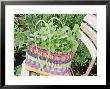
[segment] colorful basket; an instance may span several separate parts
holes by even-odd
[[[69,73],[69,69],[71,66],[71,61],[75,53],[76,52],[71,52],[67,54],[63,54],[53,53],[44,49],[41,49],[37,47],[33,47],[32,45],[28,45],[27,47],[26,58],[25,64],[26,64],[25,68],[30,71],[31,71],[42,74],[42,75],[49,76],[61,75],[65,75]]]

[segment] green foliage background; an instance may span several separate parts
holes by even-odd
[[[32,37],[31,39],[28,38],[31,33],[33,34],[35,30],[35,26],[38,21],[42,19],[46,21],[47,23],[50,18],[55,17],[59,18],[62,22],[63,24],[69,27],[71,28],[69,29],[73,29],[74,25],[77,24],[80,26],[82,22],[84,17],[87,14],[15,14],[14,19],[14,37],[15,35],[14,44],[14,57],[15,59],[14,60],[16,64],[17,59],[18,60],[19,60],[23,61],[25,57],[26,43],[30,41],[30,40],[33,41]],[[72,67],[75,66],[85,66],[90,60],[90,55],[87,49],[83,43],[81,42],[79,45],[77,50],[73,61],[72,62]],[[19,75],[20,75],[21,64],[17,65],[15,64],[15,65],[14,74],[18,76]],[[17,58],[16,54],[17,55],[22,56],[22,58],[21,59]],[[56,23],[60,26],[61,24],[57,22],[54,23]],[[39,26],[40,28],[40,25]]]

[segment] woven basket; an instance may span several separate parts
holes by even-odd
[[[31,71],[42,74],[42,75],[47,76],[63,75],[64,75],[68,74],[69,70],[69,69],[71,66],[71,61],[75,53],[76,52],[70,52],[67,54],[58,54],[57,52],[55,53],[50,52],[52,51],[48,51],[44,49],[39,48],[36,46],[35,48],[33,45],[29,45],[27,46],[26,59],[25,64],[26,64],[25,68],[30,71]],[[51,18],[54,19],[56,18]]]

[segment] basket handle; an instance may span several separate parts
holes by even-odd
[[[41,22],[43,22],[48,29],[49,29],[48,23],[47,24],[44,20],[40,20],[36,23],[35,28],[36,30],[37,25]],[[34,39],[35,37],[35,43],[37,49],[36,37],[35,35]],[[49,31],[50,31],[51,30],[49,30]],[[35,31],[34,30],[34,32],[35,32]]]
[[[53,21],[55,19],[61,23],[61,24],[63,28],[63,24],[61,20],[56,17],[52,17],[48,22],[48,23],[52,20]]]
[[[47,24],[44,20],[40,20],[36,23],[35,30],[37,26],[40,22],[43,22],[48,29],[49,29],[49,33],[50,33],[50,29],[48,25],[49,22],[50,24],[51,19],[53,21],[55,19],[59,21],[61,24],[63,28],[63,24],[61,20],[56,17],[52,17],[48,22]],[[49,38],[49,53],[50,51],[50,46],[51,38]],[[35,37],[35,44],[37,48],[36,39],[36,35]]]

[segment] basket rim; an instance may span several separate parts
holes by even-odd
[[[57,56],[65,56],[63,57],[74,55],[76,51],[71,51],[65,54],[56,52],[51,52],[50,51],[50,55]],[[44,53],[49,53],[47,50],[37,47],[36,47],[32,45],[28,45],[27,47],[28,49],[32,48],[33,51],[37,50],[38,51]],[[28,47],[29,47],[30,48],[28,48]]]

